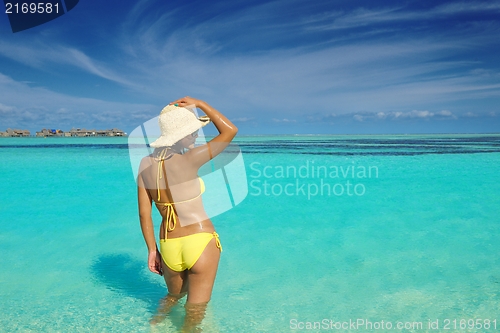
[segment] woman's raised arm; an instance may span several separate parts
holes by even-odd
[[[237,127],[225,116],[206,102],[189,97],[184,97],[173,102],[170,104],[176,104],[181,107],[192,105],[194,105],[203,111],[211,120],[219,132],[220,133],[205,145],[193,149],[184,155],[199,167],[222,152],[230,143],[236,135],[238,131]]]

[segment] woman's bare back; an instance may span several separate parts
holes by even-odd
[[[162,162],[151,155],[144,158],[141,164],[141,175],[146,189],[150,197],[155,203],[163,219],[164,225],[169,219],[168,212],[173,206],[176,222],[176,228],[168,232],[170,238],[178,237],[193,233],[194,230],[207,231],[212,231],[213,227],[204,209],[201,195],[204,190],[203,181],[197,176],[197,170],[190,166],[188,162],[181,154],[174,154]],[[164,239],[164,227],[163,223],[160,233],[160,238]],[[181,230],[184,226],[189,228]]]

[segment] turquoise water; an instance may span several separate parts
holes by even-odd
[[[500,328],[498,305],[500,293],[500,184],[498,180],[500,161],[500,135],[423,135],[419,136],[316,136],[242,137],[236,140],[243,153],[249,186],[247,199],[233,209],[213,219],[224,247],[212,299],[204,324],[204,332],[268,332],[325,331],[327,322],[371,321],[372,325],[407,323],[423,323],[406,331],[431,333],[428,324],[437,320],[439,330],[453,331],[461,319],[490,320],[490,330],[476,329],[470,331],[494,331]],[[146,265],[147,253],[138,222],[134,177],[130,165],[126,138],[1,138],[0,143],[0,250],[0,332],[176,332],[183,323],[183,307],[176,308],[163,323],[153,327],[148,323],[166,290],[162,277],[149,273]],[[359,322],[360,326],[336,331],[371,331]],[[322,323],[321,329],[308,329],[316,322]]]

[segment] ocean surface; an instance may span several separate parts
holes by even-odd
[[[500,181],[500,135],[455,135],[347,136],[262,136],[238,137],[235,142],[241,150],[247,175],[232,181],[245,188],[246,197],[240,204],[212,218],[224,248],[212,297],[203,326],[203,332],[313,332],[334,331],[349,332],[386,331],[421,332],[492,332],[500,330]],[[152,327],[149,322],[167,291],[162,277],[150,273],[146,266],[147,251],[139,226],[136,198],[136,187],[126,138],[0,138],[0,332],[178,332],[182,324],[185,312],[181,303],[161,323]],[[159,227],[160,219],[156,213],[154,226]]]

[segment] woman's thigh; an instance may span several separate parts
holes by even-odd
[[[188,291],[188,282],[187,271],[183,271],[179,272],[173,270],[168,267],[162,260],[162,268],[164,277],[168,290],[169,294],[179,294]]]
[[[188,278],[189,282],[188,289],[188,296],[187,301],[191,303],[200,303],[207,302],[210,300],[220,257],[220,251],[216,244],[216,240],[214,237],[207,245],[200,257],[188,272]]]

